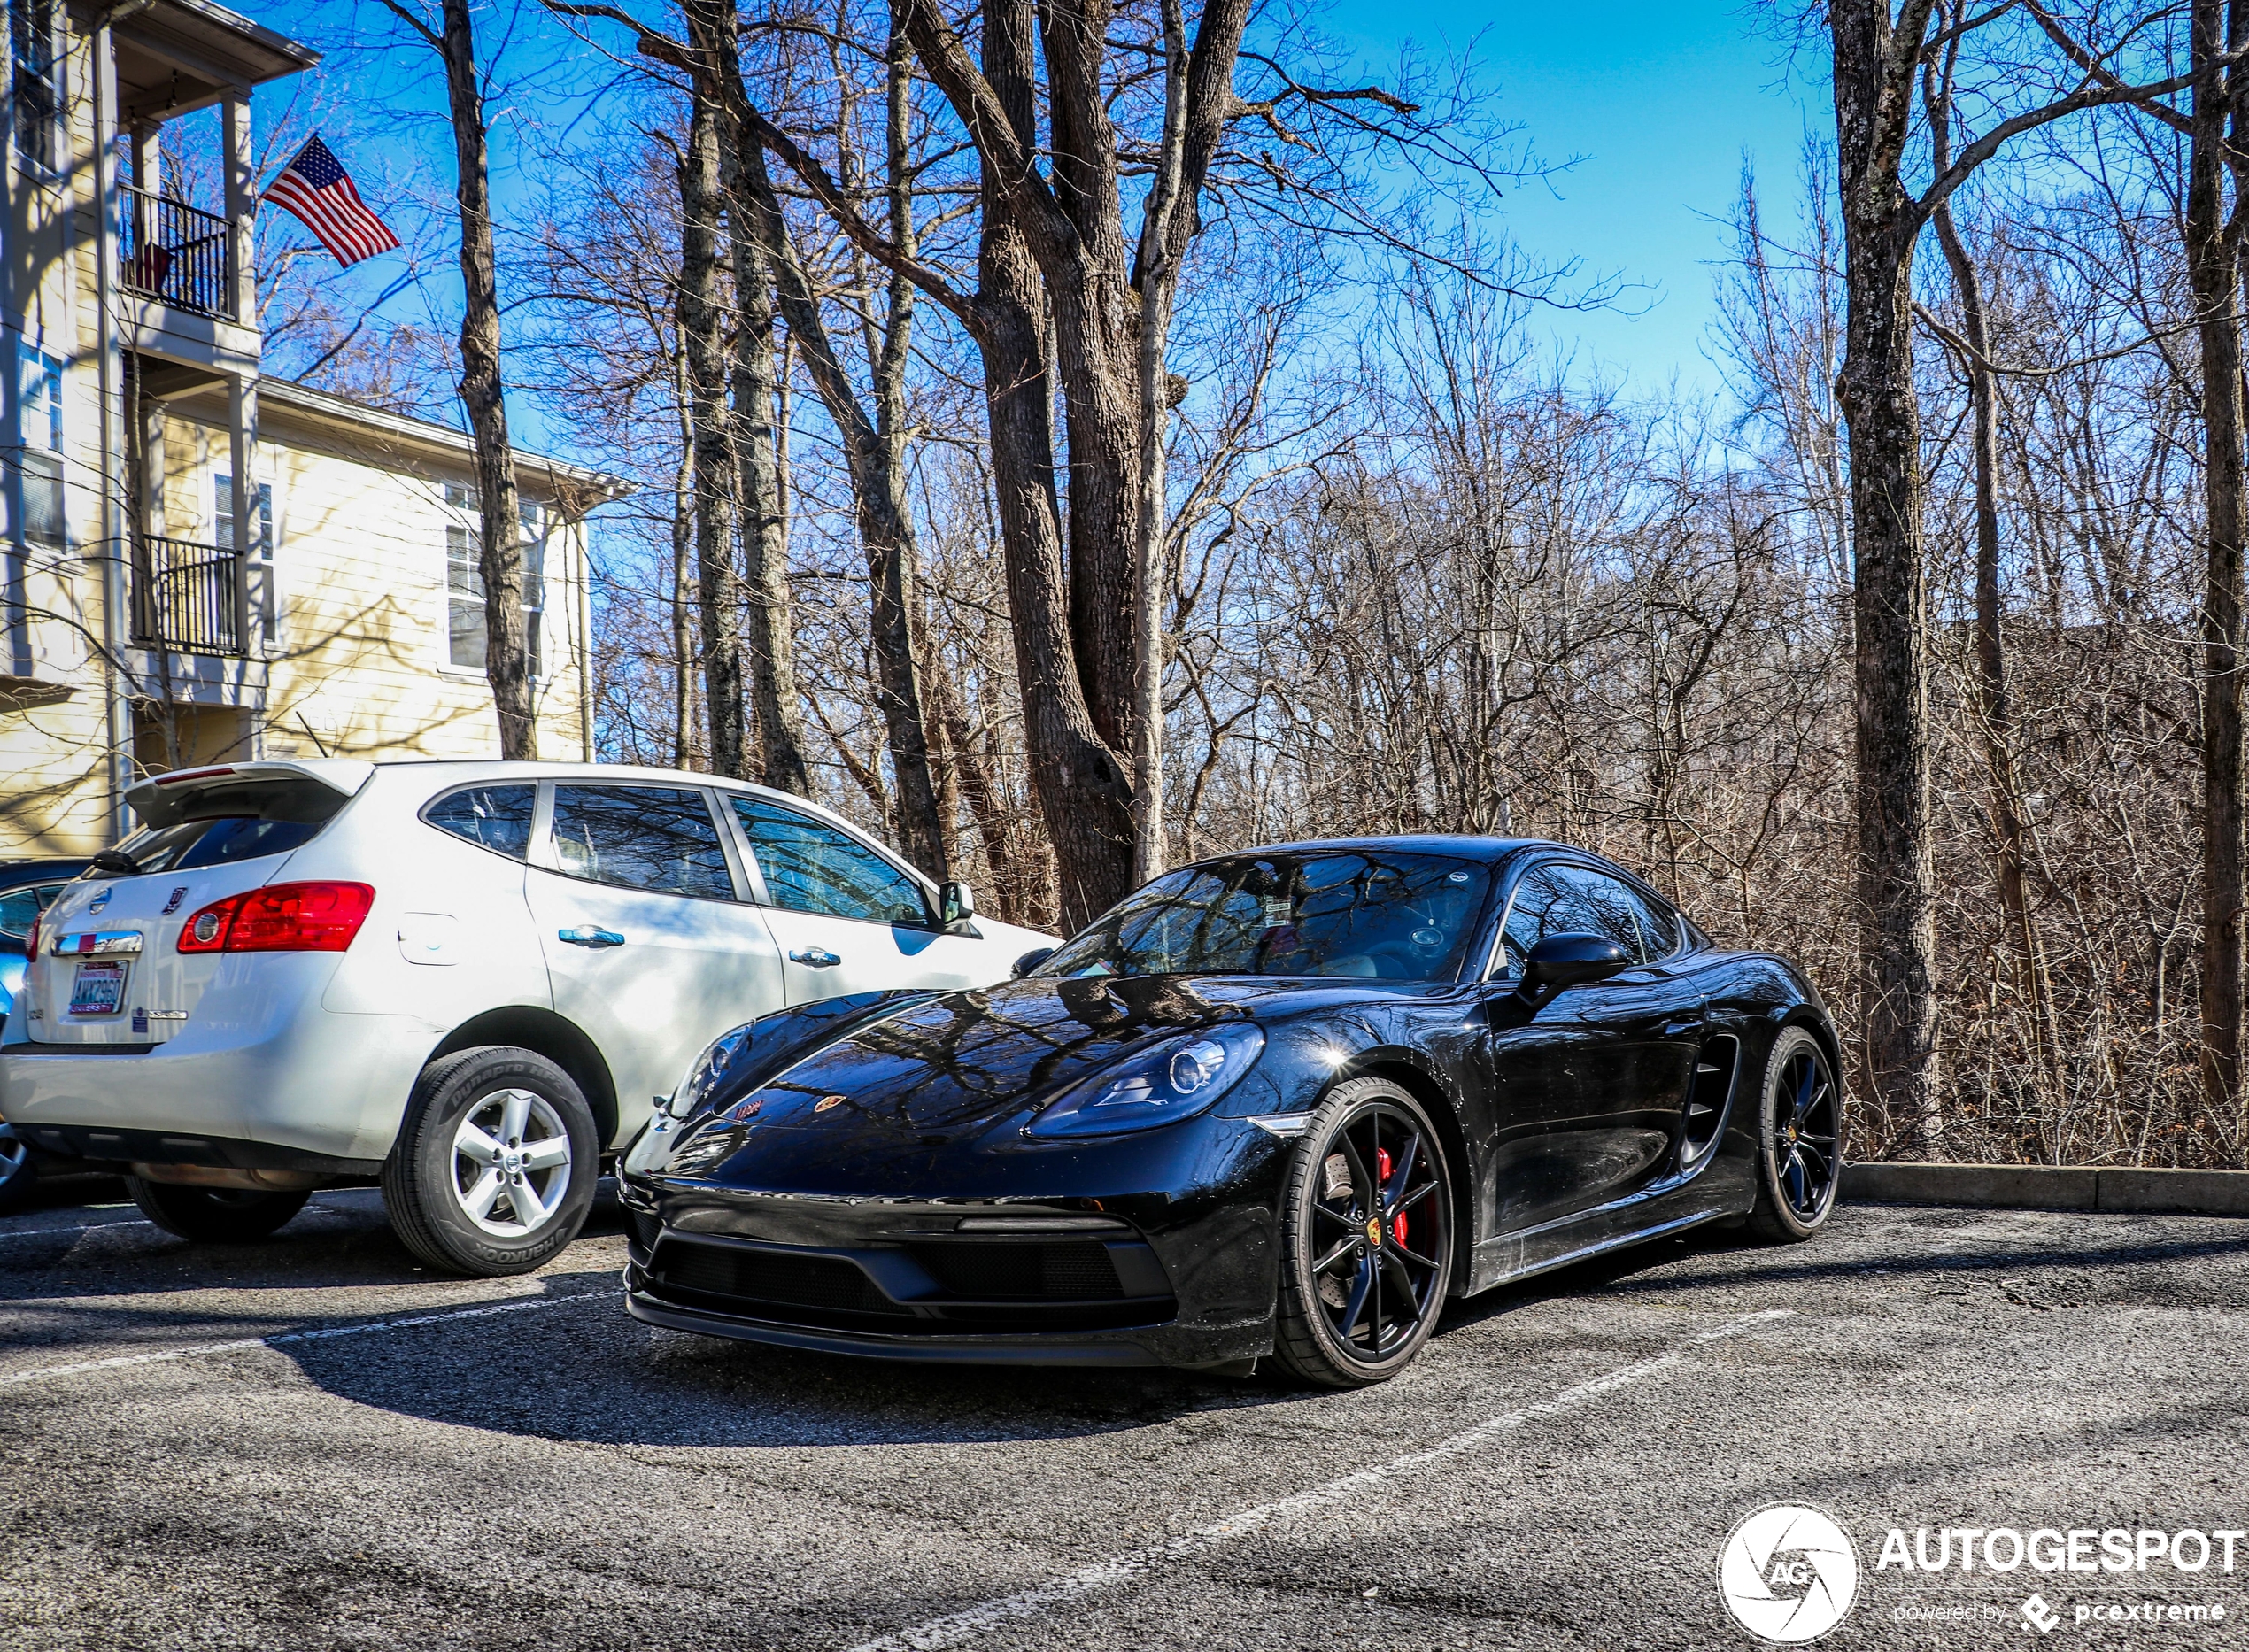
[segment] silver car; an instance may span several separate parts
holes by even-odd
[[[1054,938],[978,917],[964,885],[936,885],[839,818],[796,797],[699,775],[610,766],[328,760],[239,764],[159,775],[128,794],[144,830],[104,856],[41,915],[21,992],[0,1036],[0,1117],[42,1148],[126,1167],[135,1198],[152,1222],[188,1239],[257,1238],[290,1219],[317,1185],[379,1177],[394,1228],[433,1265],[485,1276],[530,1270],[567,1244],[584,1220],[602,1158],[628,1143],[704,1047],[730,1028],[792,1004],[882,990],[985,986]]]

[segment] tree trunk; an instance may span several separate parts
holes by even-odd
[[[931,702],[949,753],[951,771],[983,843],[993,884],[993,915],[1005,922],[1025,923],[1034,895],[1029,885],[1032,875],[1023,863],[1009,811],[987,755],[978,748],[958,692],[942,668],[933,668],[929,675]]]
[[[441,45],[457,160],[460,266],[464,285],[464,313],[459,340],[462,368],[460,390],[470,422],[478,481],[480,565],[486,625],[486,672],[499,725],[501,757],[511,761],[537,759],[536,712],[527,647],[521,509],[505,405],[486,135],[475,63],[473,24],[468,0],[443,0]]]
[[[689,589],[692,575],[692,548],[695,521],[693,425],[684,347],[674,358],[674,384],[681,443],[679,461],[675,474],[670,614],[674,654],[675,724],[674,767],[689,768],[694,733],[693,690],[694,652]]]
[[[1938,206],[1931,219],[1961,303],[1971,405],[1976,532],[1975,616],[1974,624],[1979,721],[1992,789],[1991,817],[1995,875],[2010,936],[2017,953],[2017,984],[2033,1010],[2037,1071],[2060,1100],[2058,1045],[2052,989],[2044,949],[2029,912],[2025,879],[2026,836],[2013,756],[2014,732],[2008,694],[2004,641],[1999,513],[1996,490],[1998,449],[1997,382],[1990,363],[1989,327],[1981,280],[1946,205]]]
[[[909,279],[893,272],[873,378],[876,411],[872,448],[853,469],[869,564],[879,701],[888,733],[903,845],[914,863],[940,880],[949,874],[947,822],[941,814],[931,767],[928,723],[920,679],[921,645],[918,551],[907,491],[908,417],[906,401],[916,291]],[[908,258],[917,254],[910,145],[912,52],[901,27],[893,17],[889,42],[886,85],[885,171],[893,241]]]
[[[838,359],[811,288],[798,260],[760,146],[746,140],[740,150],[741,196],[738,202],[776,279],[779,308],[831,419],[837,425],[853,485],[856,523],[869,567],[877,686],[897,784],[901,845],[910,860],[934,876],[945,875],[943,838],[935,808],[914,651],[914,590],[917,558],[904,490],[902,417],[880,426],[869,420]],[[902,358],[892,398],[902,414]]]
[[[1161,0],[1165,57],[1165,115],[1155,172],[1146,199],[1137,271],[1140,304],[1137,382],[1140,424],[1137,482],[1133,622],[1134,676],[1132,730],[1135,882],[1145,882],[1164,869],[1166,853],[1164,788],[1163,637],[1163,583],[1167,518],[1166,434],[1171,396],[1165,360],[1178,273],[1172,230],[1181,182],[1188,63],[1182,0]]]
[[[723,112],[706,79],[694,88],[688,139],[680,170],[683,213],[678,309],[682,346],[686,357],[694,455],[695,542],[709,771],[727,777],[746,778],[746,740],[739,634],[740,595],[734,561],[734,459],[726,400],[730,368],[723,344],[718,256],[719,220],[722,205],[720,143]]]
[[[733,389],[745,567],[751,691],[761,748],[762,784],[808,798],[811,785],[796,675],[792,598],[788,581],[785,445],[779,428],[782,391],[777,381],[771,275],[738,205],[730,215],[738,325]],[[738,143],[755,142],[743,134]]]
[[[1900,180],[1904,132],[1896,103],[1911,95],[1913,58],[1893,43],[1887,0],[1837,0],[1829,7],[1847,291],[1846,354],[1837,385],[1849,425],[1855,583],[1857,900],[1859,910],[1859,1022],[1867,1084],[1892,1145],[1933,1155],[1941,1132],[1935,969],[1934,872],[1921,429],[1913,368],[1912,261],[1919,216]],[[1892,53],[1905,58],[1904,76],[1897,74]]]
[[[2214,1117],[2231,1120],[2240,1103],[2243,1003],[2244,781],[2241,661],[2244,560],[2244,473],[2241,322],[2236,295],[2238,241],[2225,205],[2226,136],[2234,99],[2230,76],[2214,71],[2198,81],[2194,92],[2184,240],[2198,319],[2206,444],[2205,484],[2207,547],[2202,621],[2205,675],[2202,719],[2203,818],[2201,1015],[2203,1101]],[[2214,62],[2242,28],[2241,9],[2220,0],[2193,0],[2191,45],[2197,67]]]
[[[976,337],[983,362],[995,492],[1032,780],[1057,860],[1062,928],[1075,930],[1122,898],[1132,886],[1132,827],[1130,787],[1116,751],[1096,728],[1077,665],[1055,487],[1051,379],[1045,349],[1047,319],[1039,269],[987,160],[985,167]],[[982,67],[1020,142],[1029,144],[1036,131],[1032,0],[991,0],[985,12]]]

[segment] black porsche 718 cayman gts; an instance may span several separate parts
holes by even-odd
[[[1719,948],[1650,889],[1599,856],[1547,842],[1425,836],[1295,844],[1201,861],[1154,880],[1057,950],[1020,963],[1017,979],[986,991],[843,998],[754,1021],[715,1042],[628,1154],[620,1179],[631,1222],[629,1306],[644,1321],[697,1332],[843,1353],[945,1361],[1233,1367],[1270,1354],[1311,1383],[1360,1386],[1396,1373],[1430,1336],[1445,1301],[1630,1243],[1730,1217],[1777,1241],[1808,1239],[1830,1214],[1843,1132],[1835,1030],[1813,986],[1784,959]]]

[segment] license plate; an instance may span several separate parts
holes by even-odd
[[[118,1014],[121,1008],[127,967],[123,962],[96,961],[78,964],[68,1013],[73,1015],[105,1015]]]

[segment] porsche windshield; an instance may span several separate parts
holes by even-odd
[[[1491,868],[1479,861],[1437,855],[1374,851],[1339,851],[1307,855],[1255,855],[1183,868],[1152,881],[1055,952],[1032,973],[1043,977],[1117,975],[1237,975],[1351,977],[1407,981],[1453,981],[1484,910]]]

